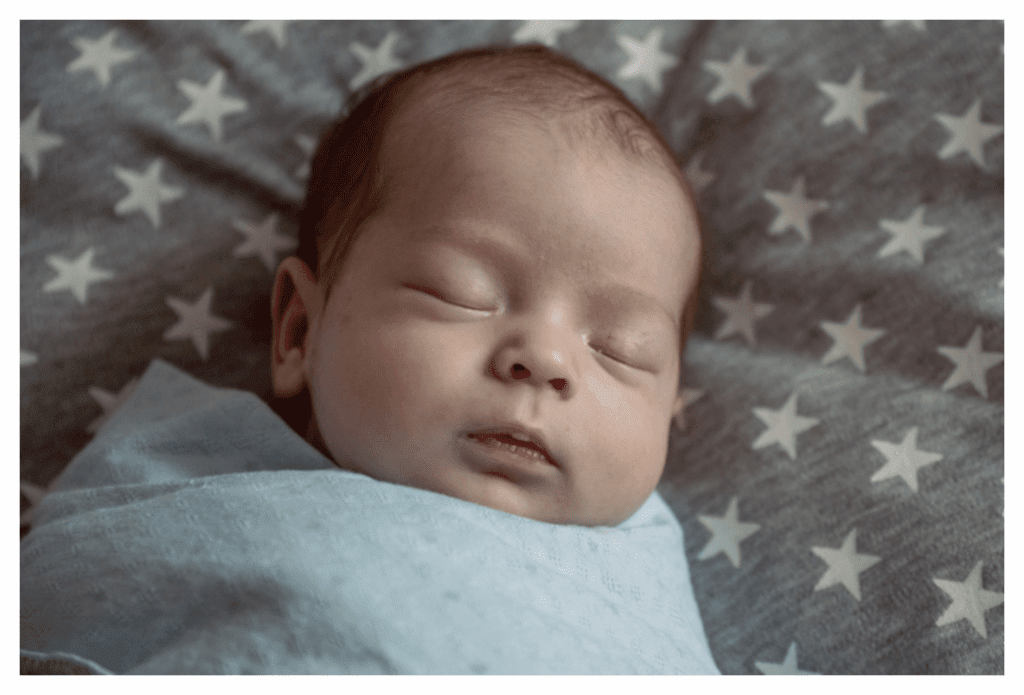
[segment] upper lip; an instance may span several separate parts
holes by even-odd
[[[547,445],[541,431],[516,422],[504,422],[479,428],[468,431],[467,436],[490,434],[506,434],[520,440],[531,443],[539,447],[553,465],[558,465],[557,461]]]

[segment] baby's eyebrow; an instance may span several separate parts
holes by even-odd
[[[483,233],[478,225],[465,225],[433,224],[420,229],[413,239],[413,244],[437,242],[452,245],[484,258],[498,265],[505,265],[511,262],[521,262],[529,253],[528,248],[517,249],[516,245],[498,235]],[[589,294],[603,299],[606,304],[625,309],[630,313],[652,315],[667,320],[673,330],[679,330],[679,319],[655,296],[638,288],[616,282],[609,282],[596,286]]]
[[[633,287],[619,283],[608,283],[603,285],[594,293],[599,295],[617,306],[626,306],[628,312],[656,316],[667,321],[674,330],[678,330],[679,326],[678,319],[653,295]]]

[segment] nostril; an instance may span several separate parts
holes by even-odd
[[[516,362],[512,367],[513,378],[520,379],[529,377],[530,373],[528,369],[524,366]]]
[[[551,380],[551,383],[555,390],[561,392],[565,388],[567,383],[565,379],[559,378]]]

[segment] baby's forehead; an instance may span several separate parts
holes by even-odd
[[[667,174],[677,183],[677,191],[687,209],[696,209],[687,183],[672,154],[665,151],[657,136],[646,127],[614,125],[609,122],[622,119],[593,106],[552,111],[541,103],[523,103],[490,95],[486,98],[471,98],[456,89],[450,94],[429,90],[423,84],[420,89],[413,89],[402,102],[393,117],[383,138],[383,150],[407,154],[402,163],[415,169],[432,166],[445,156],[456,152],[473,161],[494,155],[488,151],[461,146],[485,133],[501,139],[517,138],[541,139],[550,143],[552,148],[568,148],[585,159],[607,166]],[[389,169],[385,160],[383,170]]]

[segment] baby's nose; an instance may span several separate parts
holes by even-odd
[[[530,369],[520,363],[513,363],[511,371],[512,380],[518,380],[529,379],[532,375]],[[566,378],[562,377],[556,377],[547,380],[555,390],[561,393],[567,390],[568,386],[568,382]]]

